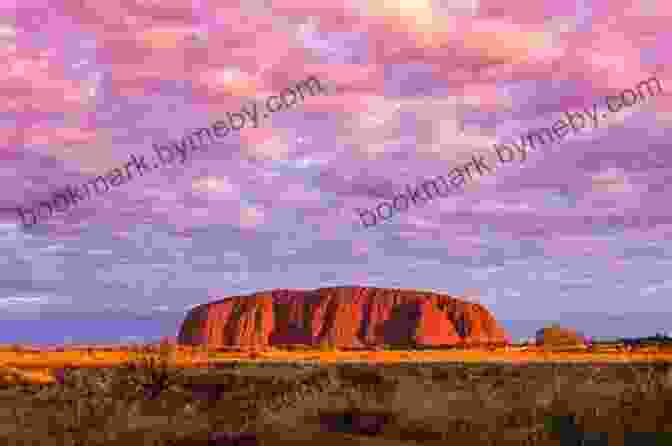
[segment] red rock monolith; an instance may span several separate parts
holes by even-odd
[[[506,344],[510,338],[488,310],[480,304],[468,302],[442,294],[422,291],[349,286],[308,290],[277,290],[260,292],[245,296],[234,296],[194,307],[188,313],[179,330],[178,343],[184,345],[263,347],[276,345],[299,344],[318,346],[323,343],[343,348],[363,348],[386,345],[409,345],[430,346],[464,344]]]

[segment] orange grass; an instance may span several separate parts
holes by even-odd
[[[47,368],[41,369],[24,370],[11,367],[2,367],[0,370],[3,376],[2,381],[9,382],[21,382],[33,384],[50,384],[56,382],[55,378],[53,376],[51,370]]]
[[[532,362],[629,362],[672,361],[672,351],[656,352],[591,352],[585,351],[563,352],[549,352],[537,350],[520,351],[499,349],[495,351],[477,350],[433,350],[417,351],[411,350],[373,351],[284,351],[275,349],[263,351],[221,352],[210,352],[209,356],[202,351],[186,348],[181,348],[165,357],[170,365],[180,368],[193,368],[206,367],[211,364],[243,361],[248,362],[285,362],[314,361],[325,363],[357,362],[382,363],[415,362],[456,362],[473,363],[496,362],[521,363]],[[53,370],[64,367],[89,368],[115,367],[134,360],[151,357],[160,359],[161,355],[154,353],[142,353],[122,349],[113,351],[92,349],[90,352],[85,350],[77,350],[26,352],[4,351],[0,352],[0,370],[7,374],[20,377],[20,381],[45,384],[54,382]]]
[[[172,366],[188,368],[206,366],[211,363],[236,361],[255,362],[280,361],[285,362],[306,361],[318,361],[328,363],[352,361],[379,362],[432,362],[436,361],[467,362],[622,362],[672,361],[672,351],[656,352],[590,352],[586,351],[566,352],[522,351],[507,351],[500,349],[495,351],[477,350],[435,350],[415,351],[411,350],[373,351],[289,351],[271,350],[252,352],[210,352],[209,355],[202,352],[182,348],[166,357]],[[107,351],[95,350],[94,346],[91,353],[79,350],[28,352],[20,352],[6,351],[0,352],[0,367],[12,367],[22,369],[38,369],[66,367],[114,367],[141,357],[150,357],[161,358],[159,354],[139,353],[127,350]]]

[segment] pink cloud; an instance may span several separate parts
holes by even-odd
[[[246,73],[223,67],[219,68],[213,68],[199,74],[198,80],[201,86],[208,90],[209,94],[221,94],[229,96],[236,96],[243,97],[254,96],[257,91],[262,84],[259,79]]]
[[[208,176],[195,179],[192,184],[193,191],[204,193],[213,199],[238,200],[240,199],[240,193],[239,186],[233,183],[229,178],[222,176]]]
[[[0,146],[7,146],[12,149],[11,153],[15,153],[15,146],[22,143],[25,130],[17,127],[18,128],[0,128]],[[2,152],[5,153],[4,149]]]
[[[116,0],[108,1],[103,4],[98,4],[90,0],[65,0],[61,2],[63,13],[70,15],[75,22],[89,30],[93,28],[119,29],[136,24],[143,25],[147,23],[159,21],[165,23],[184,23],[196,20],[197,16],[193,3],[187,0],[169,0],[160,2],[148,1],[133,2]]]
[[[296,144],[286,132],[268,127],[262,127],[258,128],[251,128],[245,129],[240,132],[243,148],[242,152],[252,158],[257,159],[281,161],[286,161],[297,149]]]
[[[65,78],[61,61],[54,58],[49,52],[26,48],[5,47],[0,50],[6,61],[0,73],[0,95],[3,99],[0,110],[8,112],[53,111],[72,111],[79,108],[84,102],[80,83]]]
[[[592,82],[597,94],[603,94],[610,90],[617,92],[635,85],[642,80],[647,79],[650,74],[640,63],[640,49],[626,36],[620,33],[615,33],[607,26],[603,28],[593,28],[593,32],[587,35],[580,33],[574,36],[571,42],[576,50],[574,55],[567,57],[568,61],[572,63],[571,68],[583,71]]]
[[[634,189],[630,181],[628,176],[623,169],[615,169],[611,168],[594,175],[591,179],[592,183],[592,190],[595,192],[632,192]]]
[[[531,214],[536,213],[536,209],[532,208],[526,203],[522,202],[514,203],[510,203],[494,200],[489,200],[485,199],[479,201],[471,208],[471,212],[478,213],[487,213],[497,214],[504,213],[527,214]]]
[[[30,131],[26,133],[25,144],[45,145],[78,144],[90,144],[96,140],[96,132],[77,128],[57,128],[42,126],[32,126]]]
[[[312,112],[330,112],[357,113],[366,112],[369,108],[369,103],[372,96],[379,97],[376,95],[371,95],[358,92],[345,92],[311,97],[302,104],[302,109]]]
[[[276,132],[272,128],[268,127],[264,127],[254,128],[249,127],[240,130],[239,132],[241,143],[252,146],[269,142],[274,138]]]
[[[481,83],[468,83],[464,85],[459,95],[463,96],[463,101],[467,104],[474,105],[479,107],[500,108],[509,108],[513,106],[512,99],[505,91],[498,87],[493,83],[479,82]]]
[[[270,3],[270,10],[273,15],[284,15],[292,17],[314,17],[319,18],[320,25],[320,29],[326,31],[331,31],[352,30],[361,26],[365,27],[368,18],[361,16],[356,8],[357,2],[351,2],[352,8],[346,7],[344,3],[332,2],[317,2],[310,0],[272,0]]]
[[[384,67],[379,65],[339,64],[308,64],[302,65],[300,71],[292,74],[293,78],[290,82],[296,82],[307,78],[312,75],[314,76],[328,87],[334,85],[338,87],[339,91],[345,92],[356,91],[362,92],[371,91],[379,91],[384,81]]]
[[[112,67],[112,88],[130,94],[145,94],[152,81],[167,80],[182,80],[192,82],[195,97],[201,102],[205,101],[217,104],[233,97],[253,96],[260,91],[279,90],[302,79],[296,68],[302,66],[306,57],[306,50],[299,48],[291,48],[287,41],[287,36],[280,33],[266,33],[244,41],[240,47],[232,46],[222,53],[220,44],[214,43],[231,41],[231,30],[208,33],[207,47],[197,46],[185,37],[186,31],[177,30],[172,34],[167,30],[162,33],[157,31],[152,34],[140,33],[136,37],[103,38],[101,51]],[[151,48],[136,44],[139,39],[148,39],[147,35],[156,40]],[[288,78],[287,72],[292,72],[292,79]],[[175,44],[167,45],[168,40]]]
[[[265,214],[262,209],[254,207],[241,207],[240,213],[239,226],[246,228],[254,228],[262,225],[265,221]]]
[[[246,16],[238,9],[205,2],[199,10],[205,16],[213,18],[218,26],[210,26],[196,21],[192,13],[179,20],[176,13],[189,10],[186,3],[175,2],[168,9],[170,13],[161,14],[163,5],[153,5],[153,9],[130,6],[123,8],[116,3],[94,13],[90,8],[78,8],[68,0],[66,10],[88,31],[94,33],[99,44],[98,56],[100,61],[110,64],[112,91],[126,95],[142,95],[152,88],[152,81],[167,80],[191,81],[196,89],[195,94],[213,102],[221,102],[222,97],[252,95],[258,90],[268,89],[278,77],[304,64],[307,54],[305,49],[297,47],[286,32],[279,31],[269,16]],[[227,70],[238,69],[236,77],[228,78]],[[282,82],[280,88],[284,88],[287,82]]]
[[[546,22],[549,17],[568,16],[574,16],[577,12],[576,4],[573,2],[553,2],[555,1],[520,3],[513,3],[503,0],[478,0],[480,14],[486,17],[508,19],[517,23],[528,23],[540,24]]]

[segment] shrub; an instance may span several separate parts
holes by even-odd
[[[159,345],[158,352],[161,359],[166,360],[170,358],[174,358],[176,354],[176,346],[167,339],[162,339]]]
[[[10,348],[10,350],[18,355],[21,355],[24,351],[23,347],[19,344],[12,344]]]
[[[172,385],[176,384],[178,380],[183,374],[179,369],[169,368],[167,360],[158,360],[153,357],[144,357],[137,361],[132,361],[126,364],[124,368],[128,370],[133,379],[136,389],[143,392],[145,397],[149,399],[155,399],[161,393],[166,390]]]
[[[321,351],[337,351],[337,347],[329,342],[330,341],[321,341],[318,346],[318,350]]]
[[[536,334],[536,344],[541,345],[555,347],[563,346],[561,347],[583,345],[584,343],[583,337],[572,331],[561,327],[557,324],[553,324],[552,326],[541,329]]]

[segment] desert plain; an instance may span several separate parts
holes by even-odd
[[[627,349],[617,344],[561,350],[517,346],[463,349],[343,351],[336,349],[207,349],[164,344],[160,345],[66,347],[48,350],[8,345],[0,354],[2,375],[0,395],[0,444],[117,445],[232,445],[236,444],[291,445],[337,444],[368,445],[467,444],[472,445],[669,444],[672,433],[672,349],[666,344]]]

